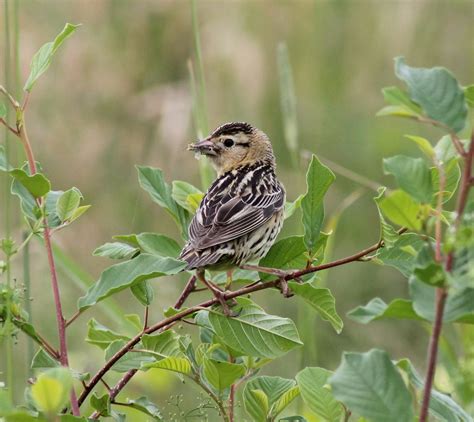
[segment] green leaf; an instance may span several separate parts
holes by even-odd
[[[154,357],[155,361],[151,362],[145,362],[141,365],[141,369],[155,368],[164,369],[180,373],[187,374],[191,372],[191,363],[182,351],[179,342],[179,336],[173,331],[169,330],[157,335],[144,335],[142,338],[142,342],[144,349],[148,351]]]
[[[112,295],[129,287],[135,283],[149,279],[163,276],[176,274],[185,268],[186,263],[170,258],[164,258],[157,256],[146,254],[142,254],[135,258],[135,259],[114,265],[103,271],[98,281],[88,289],[85,296],[81,297],[78,301],[78,309],[83,310]]]
[[[260,260],[259,265],[268,268],[291,269],[291,270],[301,268],[306,265],[307,258],[305,257],[306,247],[302,236],[293,236],[281,239],[274,244],[266,255]],[[272,275],[264,273],[260,273],[260,277],[265,280],[275,278]]]
[[[344,412],[343,406],[335,400],[331,391],[326,385],[329,377],[332,373],[326,369],[315,367],[308,367],[300,371],[296,376],[296,380],[300,389],[301,395],[307,406],[318,416],[330,422],[339,422]]]
[[[307,187],[307,192],[301,202],[301,206],[303,213],[302,221],[304,226],[304,241],[308,251],[313,254],[318,239],[320,235],[320,231],[324,217],[324,210],[323,199],[328,189],[335,179],[334,175],[329,168],[322,164],[315,155],[313,155],[308,170],[306,177]]]
[[[438,420],[446,422],[473,422],[474,419],[470,416],[449,396],[432,389],[431,392],[431,396],[429,406],[429,412]],[[397,366],[407,373],[410,382],[417,390],[422,391],[424,388],[424,383],[421,377],[408,359],[403,359],[397,362]]]
[[[406,138],[416,143],[420,150],[425,154],[427,158],[431,159],[431,160],[435,158],[435,151],[433,147],[429,141],[423,137],[411,135],[405,135]]]
[[[263,309],[249,299],[240,297],[236,299],[239,312],[237,317],[230,318],[220,313],[213,311],[209,313],[209,320],[216,335],[220,338],[223,343],[236,350],[250,356],[273,358],[280,357],[293,348],[303,345],[293,322],[289,319],[273,315],[266,314]]]
[[[378,297],[371,300],[370,302],[363,306],[359,306],[352,310],[346,314],[353,320],[363,324],[382,319],[399,319],[424,320],[414,311],[412,302],[410,300],[402,299],[396,299],[388,304]]]
[[[74,187],[61,194],[57,202],[56,207],[56,211],[58,216],[61,221],[71,220],[75,212],[79,206],[82,196],[81,192],[76,188]]]
[[[142,233],[136,236],[137,243],[143,252],[164,257],[169,257],[176,258],[180,254],[181,248],[175,240],[168,237],[164,235],[155,233]]]
[[[421,205],[414,201],[411,196],[401,190],[396,190],[391,192],[380,200],[378,203],[380,209],[385,217],[392,221],[394,223],[417,231],[421,229]]]
[[[461,322],[474,324],[474,288],[466,288],[466,289],[452,293],[447,298],[443,315],[443,322]],[[431,322],[435,321],[435,288],[428,285],[420,281],[413,275],[409,281],[409,287],[410,295],[413,301],[413,307],[417,314]]]
[[[129,259],[136,255],[139,251],[139,248],[133,247],[126,243],[118,242],[114,242],[110,243],[108,242],[95,249],[93,253],[94,256],[98,256],[105,257],[112,259]]]
[[[438,162],[443,164],[447,164],[451,159],[458,157],[458,153],[455,147],[450,135],[445,135],[437,143],[434,148],[435,157]]]
[[[384,170],[386,174],[392,174],[395,178],[399,187],[409,194],[413,198],[417,201],[423,203],[430,203],[433,193],[433,186],[431,178],[431,174],[428,166],[424,159],[420,158],[415,158],[399,155],[393,157],[387,158],[383,160]]]
[[[126,243],[130,245],[138,248],[140,246],[137,239],[137,235],[135,234],[131,234],[127,235],[116,235],[112,236],[113,239],[122,242]]]
[[[465,247],[458,247],[454,255],[454,265],[451,273],[448,273],[448,283],[458,290],[461,290],[467,287],[474,288],[474,243]],[[473,237],[473,230],[469,230],[467,234],[472,240]],[[459,228],[457,233],[460,233]]]
[[[136,351],[129,351],[116,362],[112,367],[113,370],[117,372],[123,373],[133,369],[140,369],[148,363],[153,363],[156,361],[155,357],[151,354],[146,352]],[[108,361],[120,350],[126,345],[127,341],[123,340],[116,340],[109,345],[105,352],[105,360]],[[139,350],[141,344],[136,346]]]
[[[389,104],[402,107],[408,113],[415,115],[421,115],[422,111],[418,104],[414,103],[406,92],[395,86],[390,86],[382,89],[382,91],[385,101]]]
[[[373,198],[378,210],[380,225],[380,240],[384,242],[384,247],[388,248],[388,249],[392,247],[397,240],[399,236],[393,227],[386,221],[380,208],[380,204],[383,200],[384,195],[386,188],[382,187],[378,189],[378,196]]]
[[[172,181],[172,198],[183,208],[187,210],[190,214],[194,214],[198,207],[204,195],[202,191],[190,184],[186,182],[182,181]]]
[[[37,407],[42,411],[49,415],[53,415],[59,412],[68,401],[73,381],[72,376],[69,370],[63,367],[59,367],[55,368],[49,369],[39,375],[37,380],[31,388],[31,395]]]
[[[172,194],[171,186],[165,182],[162,170],[157,168],[142,166],[137,166],[140,186],[151,195],[152,200],[168,211],[180,229],[184,238],[187,238],[187,228],[189,217],[189,212],[177,204],[177,202],[173,199]]]
[[[445,182],[445,186],[442,193],[443,197],[443,203],[447,202],[453,195],[457,189],[461,176],[461,170],[459,165],[457,159],[453,159],[444,166]],[[436,167],[431,167],[431,173],[432,179],[435,192],[439,192],[440,188],[439,183],[439,169]],[[433,206],[437,201],[436,194],[433,199]]]
[[[400,106],[390,105],[391,106],[386,106],[384,107],[376,113],[376,116],[379,117],[392,116],[397,117],[418,118],[419,116],[418,114],[414,112],[409,110],[405,107],[404,106]]]
[[[51,184],[49,180],[41,173],[37,173],[34,175],[28,175],[24,170],[18,169],[14,169],[10,171],[10,175],[24,186],[31,195],[36,198],[42,197],[48,193],[51,189]]]
[[[94,392],[90,399],[90,403],[92,408],[96,410],[101,416],[105,417],[110,416],[111,410],[110,396],[106,393],[99,397],[96,392]]]
[[[412,273],[421,281],[429,285],[434,286],[443,286],[446,281],[446,275],[443,268],[439,263],[432,262],[422,267],[416,267]]]
[[[38,352],[34,355],[31,365],[32,370],[33,369],[44,368],[53,368],[58,367],[60,366],[59,362],[52,357],[47,353],[45,351],[43,348],[39,348]]]
[[[50,64],[53,56],[57,50],[61,45],[80,25],[74,25],[67,23],[62,31],[58,34],[53,42],[49,42],[43,45],[33,57],[30,68],[30,74],[23,88],[25,91],[30,92],[37,79],[46,71]]]
[[[286,392],[295,387],[296,381],[279,377],[263,376],[259,376],[247,382],[243,392],[244,406],[246,411],[254,422],[267,422],[270,410]],[[276,416],[276,413],[271,415]]]
[[[113,342],[117,340],[123,340],[128,341],[129,337],[122,335],[111,330],[98,322],[93,318],[88,321],[88,327],[87,336],[85,341],[89,343],[97,346],[104,350]]]
[[[148,415],[152,417],[154,421],[164,421],[163,417],[157,405],[151,402],[147,397],[143,396],[133,400],[129,398],[126,402],[128,407],[131,407]]]
[[[338,334],[342,331],[343,326],[343,322],[337,313],[335,306],[335,300],[329,289],[315,286],[310,282],[300,284],[300,283],[291,280],[288,284],[291,290],[298,296],[302,298],[320,315],[323,320],[330,322],[333,327]]]
[[[35,199],[31,194],[18,180],[14,180],[11,186],[11,193],[19,198],[20,202],[20,205],[23,215],[30,220],[34,221],[38,220],[41,216],[41,212],[36,204]]]
[[[277,421],[282,422],[308,422],[307,419],[302,416],[298,415],[293,415],[295,416],[289,416],[282,418],[281,418]]]
[[[8,172],[13,169],[11,165],[8,162],[6,156],[5,149],[3,145],[0,145],[0,171],[7,172]]]
[[[270,411],[273,417],[274,417],[281,413],[284,409],[288,407],[293,400],[300,395],[300,388],[297,386],[295,386],[283,393],[280,397],[273,405]]]
[[[473,84],[466,87],[464,87],[464,93],[467,105],[471,108],[474,108],[474,84]]]
[[[244,365],[240,364],[225,362],[217,360],[204,356],[203,363],[203,372],[206,379],[217,391],[221,392],[243,376],[246,371]]]
[[[245,399],[244,404],[248,413],[252,416],[253,421],[258,422],[264,422],[268,421],[267,416],[269,412],[269,408],[268,397],[262,390],[258,389],[249,390],[249,391]],[[246,389],[243,393],[245,394]],[[248,408],[246,407],[248,403]]]
[[[414,416],[411,397],[400,375],[385,351],[374,349],[366,353],[344,353],[342,362],[329,381],[335,398],[343,403],[352,411],[374,422],[389,422],[412,421]]]
[[[148,280],[143,280],[134,284],[130,288],[132,293],[139,302],[144,306],[149,306],[153,302],[154,296],[154,291]]]
[[[92,205],[83,205],[85,206],[80,206],[74,210],[74,211],[69,221],[72,222],[76,220],[77,219],[88,210],[91,206]]]
[[[419,235],[412,233],[406,233],[399,236],[399,238],[390,249],[384,248],[379,249],[376,256],[375,262],[394,267],[407,277],[409,277],[416,265],[417,255],[425,243]]]
[[[125,319],[137,330],[142,330],[143,328],[143,324],[142,324],[140,316],[137,314],[128,314],[124,315]]]
[[[397,57],[395,60],[395,72],[398,78],[405,82],[408,87],[411,99],[421,106],[426,115],[430,118],[440,122],[449,127],[455,132],[461,131],[465,125],[467,114],[467,108],[463,89],[451,73],[447,69],[440,67],[428,68],[416,68],[406,65],[403,57]]]

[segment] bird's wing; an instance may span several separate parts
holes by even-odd
[[[283,208],[285,199],[285,192],[282,185],[274,178],[270,183],[265,184],[267,189],[262,189],[257,186],[248,185],[246,189],[238,189],[243,193],[232,195],[228,193],[217,195],[211,189],[202,202],[189,227],[189,243],[195,250],[202,250],[240,237],[260,227],[272,217],[275,213]]]

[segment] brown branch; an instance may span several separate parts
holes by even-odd
[[[194,274],[189,280],[181,294],[177,300],[174,306],[175,309],[180,309],[190,294],[195,290],[196,282],[196,277]]]
[[[141,339],[144,334],[151,334],[159,330],[166,330],[172,325],[186,317],[198,311],[212,306],[219,303],[217,299],[213,298],[191,307],[184,310],[151,326],[131,339],[106,362],[91,379],[77,401],[80,406],[103,376],[109,371],[116,362],[133,348]],[[343,265],[352,262],[358,261],[362,258],[375,251],[383,246],[383,241],[380,241],[370,247],[350,256],[324,264],[292,272],[285,276],[285,281],[297,279],[304,275]],[[262,281],[258,284],[253,284],[234,291],[224,292],[224,299],[228,300],[247,295],[262,290],[280,286],[280,279],[269,281]],[[407,229],[403,228],[398,231],[398,235],[404,233]],[[117,388],[121,382],[118,383],[113,390]],[[189,287],[191,279],[186,286]],[[132,371],[130,371],[125,375],[129,375]],[[193,290],[188,289],[190,293]]]
[[[435,375],[439,340],[442,328],[444,308],[448,293],[444,287],[438,287],[436,290],[436,299],[435,320],[432,333],[430,339],[430,343],[428,353],[428,364],[419,421],[422,422],[427,422],[432,387]],[[456,232],[462,219],[471,185],[472,172],[472,168],[474,157],[474,130],[471,136],[470,146],[468,152],[464,154],[464,167],[462,177],[461,186],[456,208],[456,217],[453,226]],[[445,268],[447,272],[451,272],[454,265],[454,248],[448,255],[446,261]]]
[[[111,402],[114,402],[114,399],[130,380],[134,376],[137,371],[136,369],[132,369],[127,372],[118,382],[112,389],[108,388]],[[186,285],[182,292],[178,298],[174,306],[175,309],[180,309],[187,299],[192,292],[195,291],[196,280],[196,276],[193,275],[189,280]],[[144,331],[148,326],[148,307],[146,307],[145,316],[146,322],[143,329]],[[99,412],[95,411],[90,417],[92,419],[97,419],[101,416]],[[76,312],[79,316],[80,311]],[[87,389],[87,386],[84,387]]]

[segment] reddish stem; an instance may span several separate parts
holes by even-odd
[[[428,415],[429,404],[432,387],[436,370],[437,355],[438,351],[439,338],[441,333],[444,309],[447,296],[446,290],[439,286],[436,290],[436,301],[435,320],[433,330],[431,335],[428,356],[428,365],[424,391],[423,394],[423,400],[420,415],[420,422],[426,422]]]
[[[439,339],[442,327],[444,309],[447,296],[447,292],[444,288],[440,287],[436,289],[436,297],[435,320],[433,330],[431,335],[428,356],[428,365],[424,389],[419,421],[422,422],[427,422],[432,387],[435,375],[438,350]],[[456,208],[456,218],[453,224],[454,230],[457,230],[462,218],[467,201],[470,187],[471,187],[472,169],[474,154],[474,131],[472,131],[470,146],[468,152],[463,155],[464,163],[461,185]],[[447,272],[451,272],[454,264],[454,249],[448,255],[446,261],[445,268]]]
[[[57,273],[51,243],[51,234],[46,215],[43,220],[44,228],[43,232],[46,251],[47,251],[48,262],[51,278],[51,283],[55,305],[59,340],[60,345],[59,350],[59,361],[64,367],[69,367],[66,333],[66,321],[63,316]],[[24,120],[24,109],[17,109],[17,113],[20,117],[17,124],[18,135],[22,142],[26,153],[30,170],[30,174],[33,175],[37,173],[35,158],[27,132]],[[80,415],[79,407],[74,389],[72,389],[70,394],[71,406],[73,415],[78,416]],[[43,202],[40,197],[37,201],[38,206],[41,206]]]

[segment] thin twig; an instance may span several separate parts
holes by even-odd
[[[19,108],[19,104],[13,97],[6,89],[4,86],[0,85],[0,93],[1,93],[6,96],[9,101],[14,109],[15,109]]]
[[[103,379],[101,379],[102,384],[104,385],[109,394],[110,394],[111,390],[111,389],[107,382]]]
[[[210,388],[197,377],[189,377],[193,380],[207,393],[216,404],[218,406],[219,410],[219,411],[225,422],[231,422],[224,406],[222,402]]]
[[[3,118],[0,118],[0,123],[2,124],[10,131],[15,135],[18,136],[19,134],[19,132],[8,124]]]
[[[461,157],[466,157],[466,153],[467,154],[460,140],[456,134],[451,133],[450,136],[453,143],[458,153]]]
[[[138,371],[134,369],[127,372],[120,380],[114,388],[108,390],[109,392],[109,396],[112,403],[118,394],[125,386],[135,374]],[[88,418],[91,419],[97,419],[101,416],[100,412],[96,411]]]
[[[143,330],[144,330],[148,327],[149,311],[149,306],[145,306],[144,317]]]
[[[82,313],[82,311],[80,310],[78,310],[67,320],[65,324],[66,328],[74,322]]]
[[[140,341],[143,334],[150,334],[159,330],[163,331],[184,318],[200,310],[208,308],[218,303],[217,299],[213,298],[191,307],[184,310],[151,326],[131,339],[106,362],[91,379],[78,399],[79,406],[81,405],[99,381],[112,367],[115,363],[135,346]],[[360,258],[373,252],[383,246],[383,242],[380,241],[370,247],[350,256],[324,264],[293,272],[285,276],[286,280],[296,279],[306,274],[312,273],[335,267],[359,260]],[[281,281],[280,279],[269,281],[262,281],[258,284],[247,286],[235,291],[229,291],[224,293],[224,299],[228,300],[269,288],[278,287]],[[401,234],[407,230],[404,227],[397,232]],[[118,383],[114,389],[119,387]]]
[[[189,280],[186,285],[180,296],[178,298],[174,306],[175,309],[180,309],[190,294],[195,290],[196,282],[196,277],[194,274]]]

